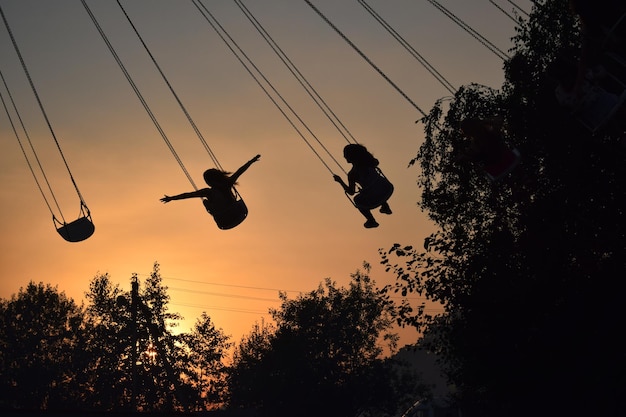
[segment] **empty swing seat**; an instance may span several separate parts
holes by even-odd
[[[626,100],[626,89],[624,89],[619,96],[611,94],[605,94],[606,97],[602,100],[596,100],[589,108],[587,112],[579,112],[577,115],[579,120],[592,134],[596,134],[607,125],[612,118],[618,113]]]
[[[578,119],[592,134],[596,134],[601,130],[608,126],[610,121],[615,117],[624,117],[618,114],[623,110],[624,103],[626,102],[626,82],[621,78],[625,75],[616,75],[609,71],[605,71],[603,83],[610,88],[610,92],[599,86],[592,86],[588,92],[588,97],[577,110]]]
[[[490,164],[486,164],[483,168],[488,179],[492,181],[496,181],[510,172],[517,166],[521,158],[520,152],[516,149],[503,148],[497,160]]]
[[[242,223],[248,215],[248,210],[244,201],[240,198],[232,202],[217,204],[212,204],[206,199],[202,200],[207,212],[212,215],[213,218],[219,229],[224,230],[232,229]]]
[[[57,231],[66,241],[71,242],[79,242],[85,240],[91,236],[95,232],[95,227],[89,216],[83,216],[69,223],[64,223],[59,228],[58,226]]]

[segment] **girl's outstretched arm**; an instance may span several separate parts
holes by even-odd
[[[230,178],[233,184],[237,181],[238,177],[246,171],[253,163],[258,161],[259,160],[261,155],[256,155],[256,156],[247,162],[242,166],[234,173],[230,176]]]
[[[197,198],[206,197],[207,195],[207,190],[209,189],[202,189],[196,191],[184,193],[172,196],[167,196],[166,194],[163,198],[159,199],[164,203],[166,203],[173,200],[178,200],[192,198]]]

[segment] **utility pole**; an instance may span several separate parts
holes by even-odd
[[[131,293],[131,315],[132,347],[131,356],[132,378],[132,391],[131,406],[133,411],[137,412],[137,394],[138,380],[137,365],[138,343],[137,309],[138,302],[140,302],[138,292],[139,286],[137,274],[133,274],[131,284],[132,288]]]

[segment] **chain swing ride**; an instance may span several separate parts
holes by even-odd
[[[76,221],[66,221],[17,109],[2,73],[0,74],[15,117],[10,114],[9,106],[2,95],[0,96],[11,125],[37,184],[51,213],[58,233],[67,241],[78,242],[89,238],[95,230],[89,210],[80,192],[46,113],[4,13],[0,7],[4,23],[44,118],[67,170],[80,202],[80,215]],[[303,120],[233,39],[201,0],[192,0],[192,3],[296,131],[301,138],[329,172],[334,175],[330,165],[307,138],[307,134],[313,138],[330,159],[345,174],[345,170]],[[243,0],[233,0],[237,6],[335,127],[349,144],[358,142],[335,113],[289,58],[245,5]],[[199,190],[179,156],[104,32],[85,0],[80,0],[114,58],[172,154],[194,189]],[[364,0],[356,1],[398,42],[449,92],[454,94],[457,89],[418,52],[379,14]],[[121,3],[117,0],[119,7],[175,99],[216,167],[222,171],[220,163],[204,138]],[[366,55],[323,13],[309,0],[303,1],[344,40],[406,100],[425,117],[426,113]],[[241,223],[248,215],[247,207],[237,190],[233,189],[238,203],[226,211],[222,218],[211,212],[219,229],[230,229]],[[435,0],[428,1],[501,59],[506,61],[509,57]],[[43,191],[32,164],[27,155],[14,120],[18,120],[59,213],[58,217]],[[498,178],[494,175],[490,175],[492,181]],[[509,171],[512,167],[505,167],[505,172]],[[502,8],[491,2],[503,12]],[[353,205],[355,201],[348,196]]]

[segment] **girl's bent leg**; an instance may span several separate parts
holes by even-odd
[[[379,225],[376,221],[370,210],[366,209],[359,209],[359,210],[364,216],[367,220],[365,224],[364,225],[365,228],[374,228],[379,226]]]
[[[382,213],[387,214],[392,214],[392,209],[391,211],[390,207],[387,202],[384,202],[381,206],[379,211]]]

